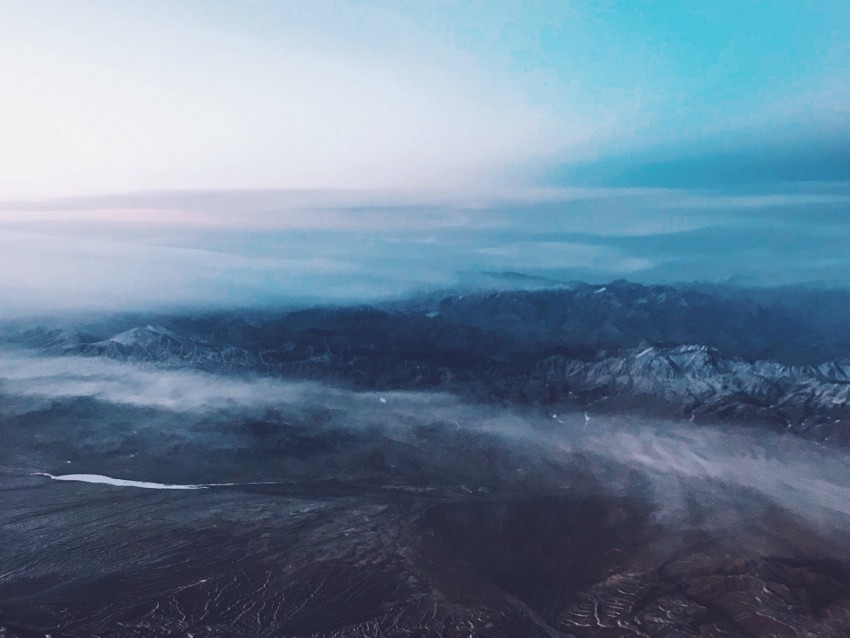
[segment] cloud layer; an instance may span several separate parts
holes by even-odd
[[[203,424],[208,417],[230,425],[273,413],[291,423],[312,423],[315,429],[370,431],[400,441],[408,440],[414,428],[427,426],[496,437],[511,445],[538,446],[537,454],[559,465],[589,456],[636,469],[649,478],[659,505],[659,516],[677,517],[693,484],[704,490],[753,490],[813,522],[831,526],[850,517],[850,463],[840,450],[830,450],[790,436],[730,427],[692,426],[654,420],[566,413],[547,416],[538,412],[470,404],[450,394],[399,392],[384,393],[358,392],[317,384],[266,378],[236,378],[192,371],[169,371],[97,359],[35,357],[24,351],[5,351],[0,359],[0,393],[4,400],[0,418],[49,408],[54,401],[84,397],[112,404],[119,415],[123,407],[182,413],[190,421],[176,420],[172,426],[186,430],[186,422]],[[155,430],[170,422],[150,416],[134,427],[150,429],[158,437],[169,435]],[[600,481],[608,480],[602,462],[595,470]],[[704,523],[723,526],[724,520]],[[76,465],[75,472],[87,469]]]
[[[599,284],[623,277],[643,283],[734,282],[747,285],[820,284],[843,286],[850,275],[848,207],[850,191],[838,184],[715,191],[647,189],[518,189],[451,192],[318,192],[294,191],[161,193],[0,205],[0,317],[68,311],[98,311],[373,302],[399,295],[463,285],[501,286],[491,273],[518,272],[557,281],[584,280]]]

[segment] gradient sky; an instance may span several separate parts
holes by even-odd
[[[773,154],[805,154],[825,140],[850,140],[850,4],[844,0],[585,1],[493,2],[261,2],[255,1],[1,0],[0,11],[0,199],[171,189],[250,188],[461,188],[488,183],[641,182],[641,166],[685,155],[691,159],[729,149],[745,154],[769,140]]]
[[[487,273],[518,272],[541,278],[603,282],[622,277],[647,283],[705,281],[761,286],[792,284],[846,286],[850,276],[850,4],[847,0],[576,1],[278,2],[199,0],[0,0],[0,318],[49,311],[143,309],[172,306],[375,300],[420,289],[472,284],[508,285]]]

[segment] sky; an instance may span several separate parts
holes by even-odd
[[[796,284],[843,285],[850,275],[850,186],[850,4],[843,0],[585,1],[398,2],[258,1],[0,0],[0,300],[0,315],[77,308],[117,309],[175,304],[277,303],[288,300],[372,300],[425,288],[449,287],[507,271],[556,280],[606,281],[621,277],[649,283],[704,281],[755,285]]]
[[[1,0],[0,5],[0,83],[0,198],[7,199],[171,189],[255,188],[460,188],[475,184],[569,179],[564,167],[636,154],[641,161],[668,153],[694,155],[767,141],[792,154],[819,140],[848,135],[850,107],[850,4],[842,0],[716,0],[712,2],[647,1],[331,2],[183,0],[134,2],[127,0]]]

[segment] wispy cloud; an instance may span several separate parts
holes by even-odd
[[[270,409],[292,423],[307,420],[316,428],[381,432],[382,436],[406,442],[417,427],[445,428],[452,432],[477,433],[495,437],[508,445],[536,446],[534,455],[564,467],[590,456],[604,462],[592,462],[586,471],[597,474],[602,485],[612,480],[607,462],[634,468],[648,479],[659,506],[658,516],[676,517],[692,490],[734,496],[736,490],[760,492],[781,506],[816,521],[845,525],[850,514],[850,463],[840,450],[825,449],[802,440],[753,429],[690,427],[654,420],[596,415],[588,422],[582,413],[561,413],[554,419],[539,412],[470,404],[451,394],[412,392],[357,392],[319,384],[278,379],[224,376],[187,370],[175,371],[95,359],[72,357],[37,357],[25,351],[4,351],[0,361],[0,395],[17,400],[0,403],[0,414],[48,409],[53,401],[84,397],[120,406],[179,412],[199,423],[209,415],[238,415],[238,419],[264,418]],[[163,427],[159,420],[150,419],[151,425],[139,424],[139,429]],[[324,415],[320,424],[309,417],[319,411]]]
[[[281,256],[249,256],[202,248],[161,246],[110,238],[98,239],[69,238],[42,234],[0,230],[0,273],[4,274],[0,289],[5,300],[2,314],[17,314],[29,312],[75,310],[111,310],[208,305],[250,305],[295,298],[322,298],[344,296],[335,282],[362,274],[362,267],[355,263],[322,255],[293,257]]]

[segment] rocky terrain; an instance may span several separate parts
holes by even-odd
[[[850,462],[846,457],[850,366],[844,293],[753,292],[645,287],[618,281],[607,286],[574,285],[556,290],[426,296],[379,306],[115,316],[3,325],[0,356],[0,637],[331,637],[845,638],[850,628]]]
[[[309,409],[291,403],[257,421],[243,409],[201,414],[81,398],[46,401],[40,406],[4,403],[0,457],[4,507],[0,513],[0,635],[10,638],[42,636],[285,636],[289,637],[462,636],[557,636],[637,638],[646,636],[843,637],[850,623],[847,512],[842,510],[850,468],[841,457],[732,430],[707,447],[670,423],[636,435],[642,453],[630,455],[617,432],[644,428],[638,423],[584,426],[580,414],[558,423],[512,413],[517,430],[483,429],[463,406],[416,403],[398,408],[382,426],[368,419],[353,402]],[[162,489],[90,483],[67,472],[158,482]],[[699,450],[694,467],[681,466],[687,450]],[[478,417],[483,424],[506,418],[495,410]],[[412,399],[389,393],[380,408]]]

